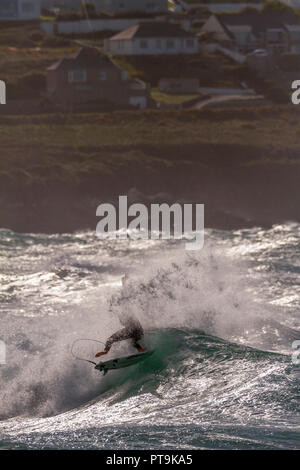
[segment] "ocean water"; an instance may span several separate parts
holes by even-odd
[[[100,242],[92,231],[58,235],[20,234],[7,230],[0,230],[0,339],[6,343],[6,364],[0,365],[0,449],[299,449],[300,426],[299,413],[299,366],[292,363],[292,342],[300,339],[299,320],[300,225],[291,223],[267,229],[256,228],[232,231],[206,230],[204,249],[197,251],[185,251],[183,242],[175,241],[115,240]],[[130,312],[137,316],[145,328],[144,346],[155,349],[154,354],[143,363],[102,376],[91,364],[74,359],[70,351],[91,360],[102,345],[85,339],[104,340],[121,326],[117,316]],[[125,342],[113,346],[109,357],[134,353],[130,345]],[[130,278],[122,288],[121,277],[125,272]]]

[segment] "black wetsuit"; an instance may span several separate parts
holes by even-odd
[[[124,326],[124,328],[118,331],[108,338],[105,345],[105,351],[109,351],[113,343],[128,339],[131,339],[132,345],[136,348],[140,347],[138,341],[143,337],[144,333],[143,329],[139,321],[135,318],[131,316],[126,316],[121,318],[120,317],[120,321]]]

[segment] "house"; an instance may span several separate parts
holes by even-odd
[[[40,0],[0,0],[0,21],[7,20],[31,20],[40,19]]]
[[[101,11],[106,11],[112,14],[129,13],[134,12],[151,13],[155,14],[160,13],[164,13],[168,11],[168,0],[97,0],[97,9]]]
[[[261,13],[253,9],[254,10],[240,13],[230,13],[212,14],[203,25],[201,29],[201,33],[205,33],[213,40],[220,43],[226,47],[230,47],[242,53],[247,53],[256,49],[261,48],[268,50],[272,54],[291,52],[300,53],[300,27],[299,18],[292,13]]]
[[[150,21],[136,24],[105,40],[105,50],[111,54],[120,55],[159,55],[182,54],[194,54],[198,52],[198,42],[194,34],[183,29],[176,24],[165,22],[156,22]]]
[[[289,52],[294,53],[300,53],[300,24],[291,24],[285,23],[285,28],[288,34],[289,50]]]
[[[195,78],[161,78],[158,83],[158,87],[161,92],[172,94],[187,94],[198,93],[200,85],[199,79]]]
[[[143,108],[150,106],[151,102],[149,86],[141,80],[128,78],[127,73],[116,65],[106,56],[100,53],[95,48],[85,47],[75,53],[60,60],[47,68],[47,94],[51,101],[57,104],[70,105],[112,103],[122,107],[131,105]]]
[[[199,34],[197,35],[200,37],[207,36],[211,40],[219,43],[226,47],[234,48],[236,44],[236,40],[234,35],[227,26],[225,22],[221,18],[219,15],[212,14],[202,26]]]

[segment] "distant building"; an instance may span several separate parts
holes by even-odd
[[[214,40],[228,47],[232,47],[240,52],[245,53],[261,48],[268,50],[272,54],[288,52],[300,53],[300,25],[299,18],[295,15],[291,13],[268,13],[264,14],[254,11],[237,14],[224,13],[211,15],[201,28],[201,32],[211,36],[211,40]]]
[[[127,78],[127,73],[116,65],[106,56],[99,53],[96,49],[86,47],[81,49],[77,52],[60,60],[51,66],[47,68],[47,95],[54,103],[65,105],[105,103],[112,103],[122,106],[134,105],[144,109],[149,106],[151,102],[150,93],[150,88],[147,84],[140,80]]]
[[[0,20],[29,20],[40,19],[40,0],[0,0]]]
[[[198,52],[198,42],[196,37],[191,33],[183,29],[179,26],[175,24],[164,22],[151,22],[137,24],[113,36],[109,39],[105,40],[105,50],[111,54],[120,55],[162,55],[185,54],[194,54]]]
[[[164,13],[168,11],[168,0],[89,0],[85,3],[92,3],[97,11],[104,11],[113,15],[116,14],[137,12],[142,13]],[[42,7],[50,9],[56,8],[63,11],[79,10],[81,6],[84,2],[81,0],[41,0]]]
[[[163,13],[168,11],[168,0],[97,0],[97,9],[108,12],[112,14],[127,13],[133,12],[154,13]]]

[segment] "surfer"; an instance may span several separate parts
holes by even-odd
[[[119,316],[119,321],[124,327],[123,329],[119,330],[108,338],[106,342],[104,351],[96,353],[95,357],[99,357],[108,353],[112,345],[116,342],[125,340],[130,339],[133,346],[140,352],[144,352],[146,350],[137,342],[143,337],[144,333],[143,328],[138,319],[132,315],[124,314]],[[129,281],[129,277],[126,273],[122,278],[122,282],[123,292],[126,287]]]
[[[108,338],[106,342],[104,351],[96,353],[95,357],[99,357],[108,353],[112,345],[116,342],[125,340],[130,339],[133,346],[140,352],[145,352],[144,348],[140,345],[138,341],[143,337],[144,333],[142,326],[136,318],[132,316],[126,315],[119,318],[120,322],[124,327],[123,329],[119,330]]]

